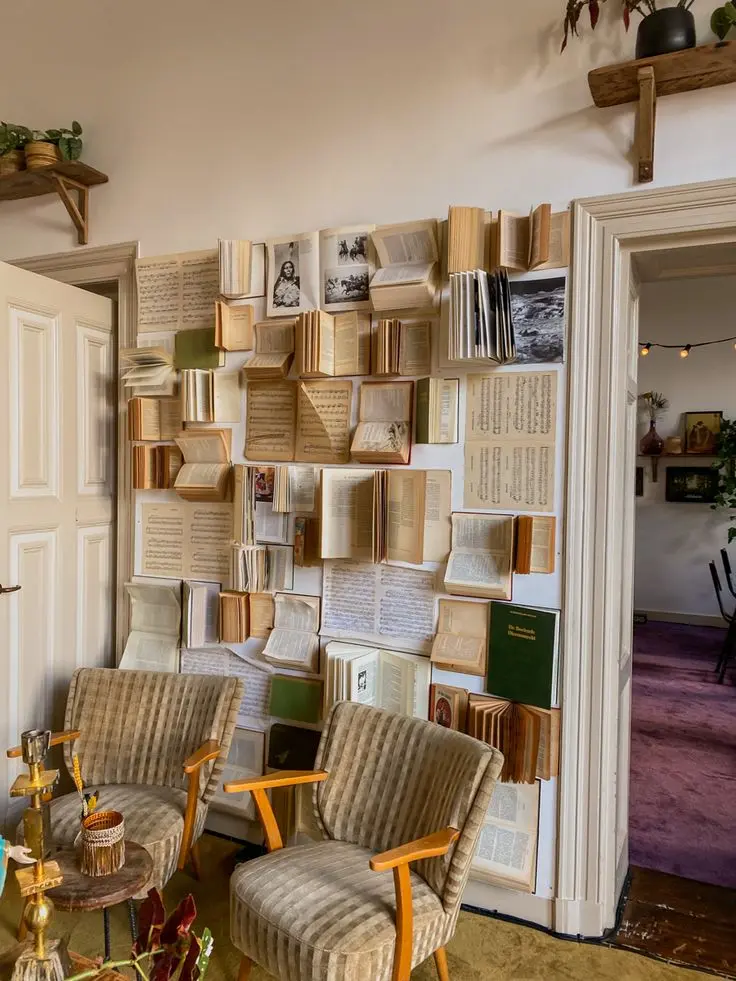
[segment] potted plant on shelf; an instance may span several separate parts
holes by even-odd
[[[25,145],[26,166],[31,169],[48,166],[55,163],[60,159],[67,160],[74,160],[79,159],[83,145],[81,137],[83,127],[74,119],[71,129],[62,128],[43,131],[33,131],[31,139]]]
[[[663,395],[655,390],[639,395],[639,400],[645,408],[649,418],[649,430],[641,440],[639,446],[640,453],[644,455],[657,456],[662,453],[664,446],[664,441],[656,430],[656,419],[669,408],[669,400]]]
[[[641,59],[694,47],[696,43],[695,21],[690,8],[696,0],[679,0],[675,6],[658,7],[658,0],[615,0],[621,3],[624,25],[628,31],[632,12],[638,13],[643,18],[638,29],[636,47],[636,58]],[[567,0],[563,31],[562,51],[566,47],[570,35],[578,36],[578,25],[583,11],[587,6],[592,30],[598,22],[601,6],[607,0]]]
[[[723,6],[715,9],[711,18],[711,28],[716,35],[721,41],[725,40],[731,30],[736,24],[736,5],[731,2],[726,2]]]
[[[24,147],[31,138],[31,131],[25,127],[16,124],[0,122],[0,176],[11,174],[23,169],[25,165]]]

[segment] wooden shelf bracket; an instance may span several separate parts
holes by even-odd
[[[49,176],[71,219],[77,229],[79,245],[86,245],[88,241],[89,191],[89,187],[67,176],[52,172]],[[73,191],[77,191],[77,201],[75,202],[72,196]]]
[[[638,107],[636,148],[638,159],[638,182],[647,183],[653,181],[654,175],[654,158],[656,119],[656,101],[657,97],[655,73],[653,66],[645,66],[638,69],[639,102]]]

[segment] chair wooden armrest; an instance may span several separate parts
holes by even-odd
[[[441,856],[447,853],[461,833],[451,826],[375,856],[368,862],[373,871],[393,870],[396,901],[396,940],[392,981],[404,981],[410,977],[413,945],[413,911],[411,882],[409,864],[414,861]],[[444,951],[441,957],[444,963]]]
[[[225,793],[234,793],[248,791],[252,794],[265,836],[267,849],[270,852],[283,848],[283,842],[270,800],[266,793],[267,789],[293,786],[325,781],[328,776],[327,771],[282,771],[241,781],[230,782],[224,785]]]
[[[53,747],[70,741],[74,741],[81,736],[81,730],[70,730],[52,733],[50,740],[50,746]],[[22,754],[22,746],[15,746],[6,751],[7,758],[19,758]]]
[[[184,824],[177,867],[180,871],[184,869],[190,856],[199,795],[199,771],[204,764],[217,758],[221,752],[221,745],[215,740],[208,740],[184,761],[183,766],[184,773],[188,776],[187,798],[184,819]]]

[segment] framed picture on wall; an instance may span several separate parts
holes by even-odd
[[[715,455],[717,440],[720,432],[723,412],[719,411],[707,411],[705,412],[691,412],[685,413],[685,453],[696,455]]]
[[[683,467],[666,467],[666,487],[665,498],[667,502],[712,504],[718,492],[719,472],[709,467]]]
[[[644,497],[644,467],[636,467],[635,488],[635,497]]]

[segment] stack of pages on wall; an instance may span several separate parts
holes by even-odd
[[[449,357],[450,361],[482,360],[502,364],[513,362],[517,357],[508,274],[502,269],[490,273],[481,269],[450,274],[450,312]]]

